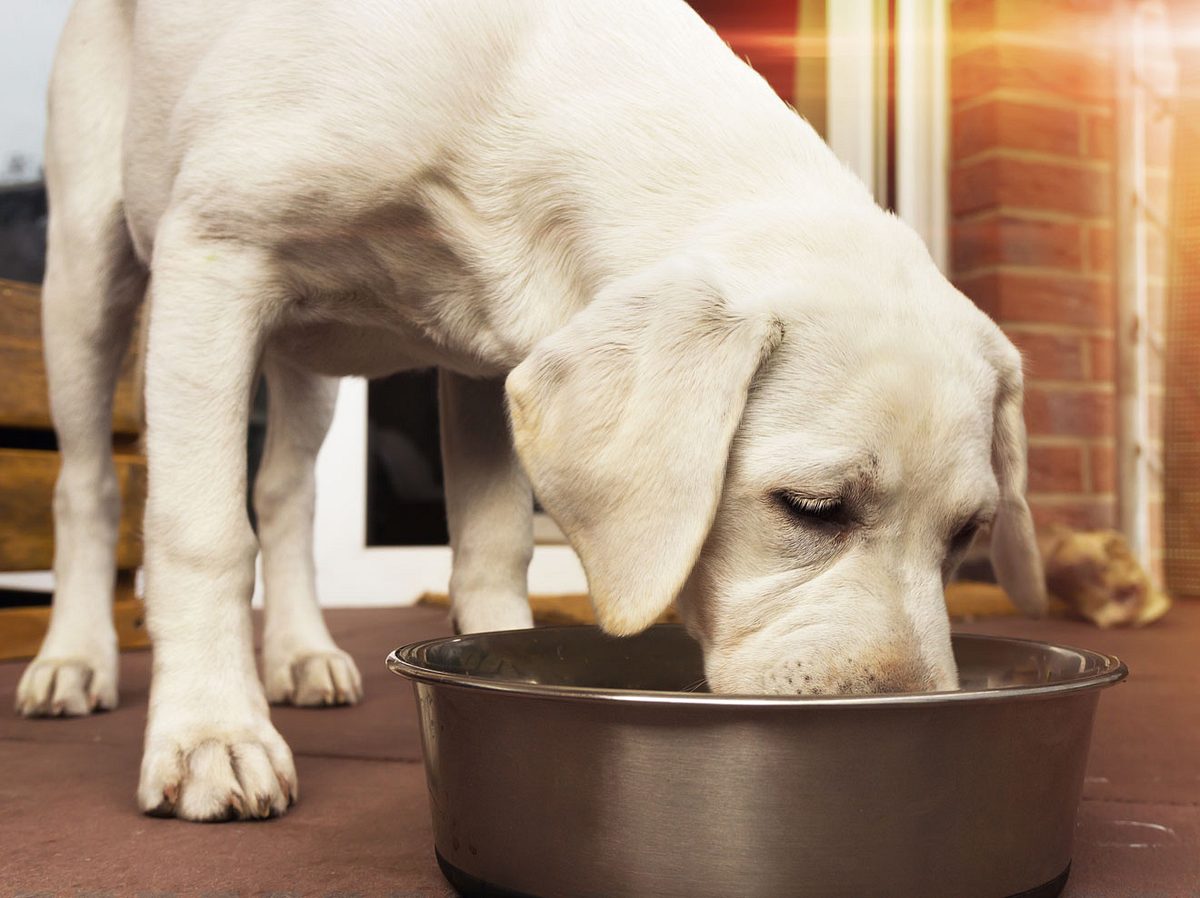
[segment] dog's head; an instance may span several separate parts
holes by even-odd
[[[955,688],[957,679],[942,588],[978,527],[992,522],[994,558],[1004,587],[1026,612],[1042,613],[1046,596],[1026,499],[1020,356],[994,325],[928,264],[898,267],[881,280],[847,265],[818,263],[769,281],[695,260],[666,263],[611,288],[549,337],[510,375],[507,386],[515,443],[538,496],[572,542],[584,565],[599,622],[611,634],[633,634],[647,627],[674,601],[705,652],[707,676],[713,691],[755,693],[861,693]]]

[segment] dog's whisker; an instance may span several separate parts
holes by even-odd
[[[706,678],[702,677],[701,678],[692,683],[681,688],[679,691],[684,692],[696,692],[707,691],[707,683]]]

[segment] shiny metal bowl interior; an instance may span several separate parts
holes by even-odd
[[[865,898],[1053,898],[1065,886],[1094,715],[1101,688],[1126,677],[1125,664],[1104,654],[1028,641],[964,635],[953,639],[962,688],[953,692],[848,696],[729,696],[704,693],[701,650],[679,626],[657,626],[638,636],[616,639],[589,627],[562,627],[464,636],[417,643],[394,651],[387,663],[415,686],[438,862],[454,887],[467,897],[571,898]]]
[[[712,695],[704,686],[703,660],[699,646],[677,625],[659,625],[635,637],[609,637],[590,627],[553,627],[431,640],[399,648],[387,659],[391,671],[418,681],[581,700],[605,700],[726,704],[818,702],[824,704],[930,704],[951,701],[993,701],[1109,686],[1125,677],[1128,669],[1116,658],[1096,652],[1024,640],[956,634],[953,641],[961,687],[953,692],[902,693],[862,696],[746,696]]]

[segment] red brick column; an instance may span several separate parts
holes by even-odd
[[[1038,525],[1060,522],[1083,528],[1114,526],[1116,509],[1114,474],[1114,318],[1112,240],[1113,186],[1113,130],[1111,0],[954,0],[951,9],[951,166],[952,274],[958,286],[1002,326],[1026,356],[1026,417],[1030,440],[1030,501]]]

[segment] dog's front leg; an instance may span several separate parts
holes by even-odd
[[[503,380],[473,380],[442,370],[439,377],[442,453],[445,472],[448,523],[454,559],[450,584],[454,621],[462,632],[475,632],[533,626],[527,595],[527,571],[532,551],[532,497],[529,483],[520,467],[510,439],[505,410]]]
[[[128,344],[146,279],[135,264],[117,199],[91,217],[76,211],[52,220],[43,295],[43,319],[46,365],[54,423],[62,458],[54,495],[54,560],[55,592],[49,629],[40,650],[18,684],[16,708],[28,716],[80,715],[117,706],[118,638],[113,624],[114,552],[118,536],[120,496],[112,455],[112,396],[122,356]]]
[[[266,321],[282,297],[261,252],[232,240],[205,241],[177,216],[161,226],[154,256],[146,369],[147,444],[149,491],[145,523],[147,619],[154,646],[153,679],[138,799],[143,811],[195,820],[266,817],[284,812],[297,794],[296,777],[291,752],[270,721],[267,702],[257,676],[252,644],[250,605],[257,545],[246,513],[246,442],[249,407]]]
[[[303,706],[349,704],[358,701],[362,693],[361,678],[352,658],[335,645],[322,618],[316,594],[313,554],[313,521],[315,497],[314,463],[334,412],[338,381],[303,370],[269,353],[264,365],[269,393],[267,437],[262,466],[256,479],[254,497],[262,555],[265,596],[265,624],[263,638],[263,672],[268,700]]]

